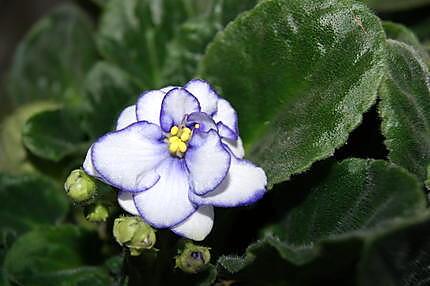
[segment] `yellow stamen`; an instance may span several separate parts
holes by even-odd
[[[180,138],[181,141],[186,142],[190,139],[191,135],[191,133],[186,132],[182,133],[182,134]]]
[[[176,136],[171,136],[170,138],[169,136],[168,142],[171,143],[176,142],[181,140]]]
[[[173,135],[173,136],[178,134],[179,130],[180,129],[176,126],[173,126],[170,131],[170,134]]]
[[[172,154],[177,152],[180,146],[180,143],[184,143],[182,142],[175,141],[175,142],[170,143],[168,147],[170,152],[172,153]]]
[[[184,142],[180,142],[178,143],[179,145],[179,150],[181,153],[185,153],[187,149],[187,147],[185,143]]]
[[[194,124],[196,125],[194,126],[196,129],[200,128],[200,124],[196,123],[198,124]]]

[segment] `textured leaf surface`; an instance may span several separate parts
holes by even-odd
[[[49,98],[62,101],[68,94],[64,92],[69,88],[78,92],[85,74],[95,60],[96,52],[92,32],[93,28],[89,19],[76,7],[68,5],[58,8],[37,23],[17,48],[7,84],[8,94],[12,102],[17,105],[32,100]]]
[[[25,231],[40,225],[50,225],[55,224],[64,218],[68,210],[68,202],[61,187],[55,184],[47,178],[31,175],[19,175],[13,176],[0,173],[0,240],[4,237],[7,231],[15,236]]]
[[[379,237],[371,244],[366,248],[362,259],[359,265],[359,281],[358,285],[384,285],[419,286],[428,285],[430,280],[430,271],[429,267],[430,261],[430,242],[428,238],[430,234],[430,217],[428,212],[422,216],[411,222],[406,223],[400,228],[385,234]]]
[[[93,138],[97,138],[103,134],[114,129],[116,125],[116,121],[121,111],[129,104],[134,104],[139,94],[139,89],[133,84],[124,71],[110,64],[103,62],[98,62],[89,73],[86,79],[85,84],[87,96],[86,99],[87,101],[86,105],[87,109],[83,113],[83,126],[86,132]]]
[[[389,12],[405,10],[416,8],[430,4],[430,0],[365,0],[365,2],[368,2],[368,5],[373,8],[377,10],[385,12]]]
[[[165,85],[183,84],[195,76],[197,65],[208,43],[220,29],[242,11],[252,8],[257,0],[237,1],[211,0],[206,1],[196,0],[178,1],[114,0],[109,2],[102,17],[101,23],[98,35],[98,45],[101,52],[107,60],[125,69],[142,89],[148,89],[159,88]]]
[[[385,143],[389,151],[389,159],[393,162],[402,166],[419,177],[423,182],[427,177],[427,167],[430,163],[430,87],[428,67],[419,56],[416,51],[406,44],[397,41],[387,40],[387,74],[380,88],[379,95],[381,99],[379,107],[382,120],[382,131],[386,139]]]
[[[279,1],[273,0],[263,2],[255,8],[232,22],[210,45],[202,62],[202,77],[219,87],[221,95],[229,99],[238,111],[241,134],[250,153],[250,157],[264,168],[271,184],[286,180],[293,174],[304,171],[315,161],[332,155],[335,149],[345,142],[349,133],[361,122],[362,114],[374,103],[383,70],[383,52],[384,34],[379,21],[364,5],[347,1]]]
[[[9,282],[19,285],[47,286],[50,285],[72,286],[77,285],[88,285],[101,286],[110,285],[110,278],[103,268],[92,266],[86,266],[88,252],[91,248],[91,243],[86,238],[86,233],[75,227],[64,225],[63,226],[44,228],[32,231],[20,237],[13,245],[7,254],[4,263],[4,269],[5,275]]]
[[[87,143],[85,143],[85,135],[79,127],[79,124],[71,113],[66,110],[60,109],[59,110],[47,111],[32,116],[24,125],[22,131],[22,137],[24,145],[34,154],[42,158],[54,161],[59,161],[67,156],[77,152],[81,152],[89,147]]]
[[[250,246],[244,257],[226,256],[220,258],[219,263],[230,272],[236,272],[248,267],[258,258],[258,252],[262,251],[267,254],[268,249],[272,249],[271,256],[276,259],[275,254],[288,262],[286,265],[300,265],[307,264],[319,257],[324,255],[332,260],[336,257],[342,261],[339,265],[353,261],[363,242],[367,241],[379,233],[396,226],[398,221],[412,217],[426,208],[426,200],[417,179],[402,168],[384,161],[351,159],[341,162],[326,166],[327,170],[321,177],[320,181],[312,181],[310,190],[302,190],[308,192],[305,199],[291,210],[281,222],[269,228],[266,233],[270,235]]]

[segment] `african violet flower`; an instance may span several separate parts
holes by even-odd
[[[177,234],[195,240],[203,240],[212,229],[214,215],[213,206],[224,207],[233,207],[251,204],[261,198],[265,194],[266,176],[262,169],[243,159],[244,151],[238,132],[237,114],[228,101],[221,98],[207,82],[200,80],[192,80],[183,87],[170,87],[144,92],[139,98],[136,104],[125,108],[120,115],[117,123],[116,130],[101,137],[89,150],[83,166],[87,173],[119,189],[118,202],[124,210],[134,215],[139,215],[147,222],[156,228],[169,228]]]

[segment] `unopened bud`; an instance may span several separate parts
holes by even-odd
[[[104,222],[109,216],[109,211],[107,207],[101,204],[97,204],[90,206],[87,211],[86,218],[88,221],[96,223],[99,222]]]
[[[190,242],[187,242],[184,248],[175,259],[176,259],[176,266],[185,272],[190,273],[197,273],[201,271],[206,267],[210,260],[210,248],[201,246],[197,246]]]
[[[81,203],[86,202],[92,199],[96,192],[96,183],[82,170],[78,169],[71,172],[64,185],[67,194],[74,202]]]
[[[143,250],[153,248],[156,240],[155,230],[152,228],[139,217],[138,216],[130,217],[126,216],[115,219],[114,223],[113,232],[114,236],[119,244],[128,247],[131,255],[136,256],[141,254]]]

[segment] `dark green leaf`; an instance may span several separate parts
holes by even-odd
[[[423,6],[430,4],[430,0],[364,0],[364,2],[367,2],[369,6],[379,11],[386,12],[392,12],[417,8]]]
[[[51,225],[59,222],[64,218],[68,210],[68,203],[61,186],[55,184],[47,178],[31,175],[19,175],[13,176],[0,173],[0,239],[2,240],[8,234],[12,234],[15,236],[40,225]],[[0,240],[0,245],[3,244]]]
[[[86,97],[88,109],[84,111],[84,119],[83,124],[86,131],[91,137],[96,138],[105,133],[115,128],[116,120],[120,113],[127,104],[132,104],[136,99],[139,93],[138,88],[134,85],[123,71],[113,65],[103,62],[98,62],[89,73],[85,83],[86,89],[88,96]]]
[[[230,256],[221,257],[219,263],[230,272],[237,272],[250,266],[258,256],[258,252],[262,249],[270,248],[275,250],[270,252],[274,260],[279,258],[273,257],[275,252],[291,266],[309,264],[317,258],[322,259],[336,260],[341,257],[339,266],[354,261],[363,242],[370,240],[375,236],[397,226],[400,221],[408,219],[425,210],[426,206],[426,199],[415,176],[410,174],[402,168],[384,161],[350,159],[342,162],[324,166],[324,171],[320,170],[316,173],[311,174],[310,178],[321,178],[309,182],[310,189],[301,190],[308,192],[306,198],[289,212],[281,222],[271,227],[266,231],[267,237],[249,247],[244,257]],[[269,267],[277,267],[270,263]]]
[[[407,27],[400,24],[385,21],[383,24],[384,29],[387,35],[387,38],[403,42],[413,47],[419,54],[426,63],[428,65],[430,65],[430,57],[425,48],[420,42],[416,35],[414,34],[412,30],[408,29]]]
[[[428,238],[430,235],[430,217],[428,212],[411,222],[407,222],[399,228],[382,235],[370,243],[366,248],[362,259],[359,265],[358,285],[380,285],[421,286],[428,285],[430,280],[430,270],[428,266],[430,265],[430,242]]]
[[[75,227],[64,225],[64,226],[44,228],[32,231],[22,236],[16,241],[8,252],[5,259],[4,266],[4,272],[7,280],[19,285],[46,286],[51,285],[60,286],[82,286],[86,285],[103,286],[110,285],[111,280],[104,268],[86,265],[87,261],[86,255],[89,255],[90,248],[87,234],[83,231]]]
[[[414,49],[403,43],[391,40],[387,40],[387,74],[380,88],[379,93],[381,100],[379,108],[382,119],[382,131],[386,139],[385,143],[389,151],[389,159],[393,162],[402,166],[419,177],[423,182],[427,177],[427,167],[430,163],[430,88],[428,67],[426,65]]]
[[[73,6],[63,6],[53,11],[47,16],[38,22],[24,39],[18,47],[12,64],[8,86],[8,94],[11,98],[12,102],[18,105],[28,101],[47,98],[57,100],[61,100],[70,95],[78,94],[85,74],[95,60],[96,54],[92,33],[93,29],[91,22],[80,10]],[[66,94],[66,89],[71,89],[76,92]]]
[[[361,121],[362,115],[375,101],[378,86],[383,74],[384,33],[378,19],[364,5],[347,1],[290,1],[274,0],[263,2],[251,11],[244,14],[230,24],[210,45],[202,62],[202,77],[219,87],[222,95],[232,102],[239,114],[239,122],[241,133],[247,147],[251,152],[250,157],[264,168],[268,176],[270,185],[288,179],[291,175],[306,170],[315,161],[332,155],[335,149],[345,143],[349,134]]]
[[[126,1],[118,0],[112,0],[108,4],[102,17],[98,38],[98,46],[104,57],[127,71],[139,85],[143,89],[159,88],[165,85],[183,84],[195,76],[197,65],[207,45],[216,33],[239,13],[254,6],[257,0],[236,1],[214,0],[157,1],[137,0]]]
[[[60,109],[59,110],[47,111],[32,116],[25,124],[22,130],[22,137],[24,145],[34,154],[42,158],[58,162],[59,161],[67,156],[75,153],[80,154],[85,152],[89,146],[85,141],[85,135],[82,130],[79,129],[79,124],[71,113],[66,110]]]

